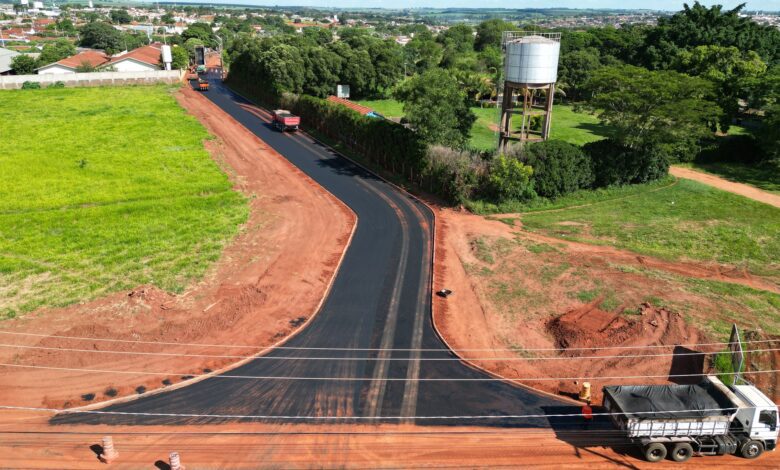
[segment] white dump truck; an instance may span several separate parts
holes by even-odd
[[[626,433],[631,442],[641,447],[644,457],[651,462],[658,462],[667,457],[677,462],[684,462],[694,455],[713,455],[736,454],[749,459],[757,458],[765,451],[776,450],[779,426],[777,405],[753,385],[726,386],[717,377],[709,376],[697,385],[609,386],[603,388],[603,404],[615,426]]]

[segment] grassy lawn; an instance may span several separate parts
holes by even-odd
[[[201,145],[209,137],[205,129],[176,103],[168,86],[0,91],[0,111],[4,117],[0,153],[0,316],[10,317],[44,306],[63,306],[141,284],[153,284],[170,291],[180,291],[193,280],[201,277],[249,214],[246,203]]]
[[[576,113],[571,105],[555,105],[552,118],[551,138],[563,140],[575,144],[580,145],[607,137],[610,129],[600,124],[595,116],[585,113]],[[494,108],[485,108],[473,107],[472,111],[476,114],[477,120],[472,128],[471,143],[472,147],[483,150],[495,149],[497,145],[497,134],[498,110]],[[403,107],[401,103],[392,99],[383,100],[367,100],[358,102],[373,109],[388,118],[399,118],[403,116]]]
[[[390,99],[385,99],[381,100],[362,100],[357,102],[360,104],[366,106],[372,109],[387,118],[399,118],[404,115],[402,103],[396,100]]]
[[[710,163],[702,164],[694,163],[689,166],[694,169],[702,171],[716,175],[731,181],[748,184],[763,190],[775,193],[780,195],[780,170],[766,166],[753,166],[737,163]]]
[[[697,260],[746,265],[752,272],[775,277],[780,275],[780,217],[780,209],[763,204],[691,181],[682,179],[677,184],[654,191],[644,191],[632,197],[616,199],[599,204],[550,212],[533,213],[522,216],[524,228],[560,237],[594,243],[612,245],[641,253],[669,259],[687,258]]]

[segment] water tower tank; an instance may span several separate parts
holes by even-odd
[[[505,64],[505,81],[521,84],[548,84],[555,83],[557,79],[558,62],[560,51],[560,42],[553,36],[545,34],[531,34],[520,37],[507,37],[505,44],[506,51]]]

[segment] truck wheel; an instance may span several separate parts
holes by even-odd
[[[684,462],[691,458],[693,454],[693,450],[692,446],[688,443],[683,442],[675,444],[672,450],[671,457],[673,461],[678,462]]]
[[[644,451],[644,455],[647,461],[652,462],[657,462],[662,460],[666,457],[667,453],[667,448],[662,443],[654,442],[656,443],[651,443],[645,446]]]
[[[753,440],[750,440],[743,445],[740,452],[743,458],[752,459],[759,457],[763,452],[764,448],[761,442]]]

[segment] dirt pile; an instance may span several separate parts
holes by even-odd
[[[593,351],[586,348],[605,348],[614,347],[622,349],[644,346],[673,345],[688,342],[693,329],[685,323],[681,315],[663,308],[656,308],[647,303],[643,303],[634,314],[607,312],[597,308],[603,299],[599,298],[588,304],[574,309],[549,321],[547,325],[548,330],[561,350],[572,355],[592,354]],[[577,350],[566,351],[572,348]]]

